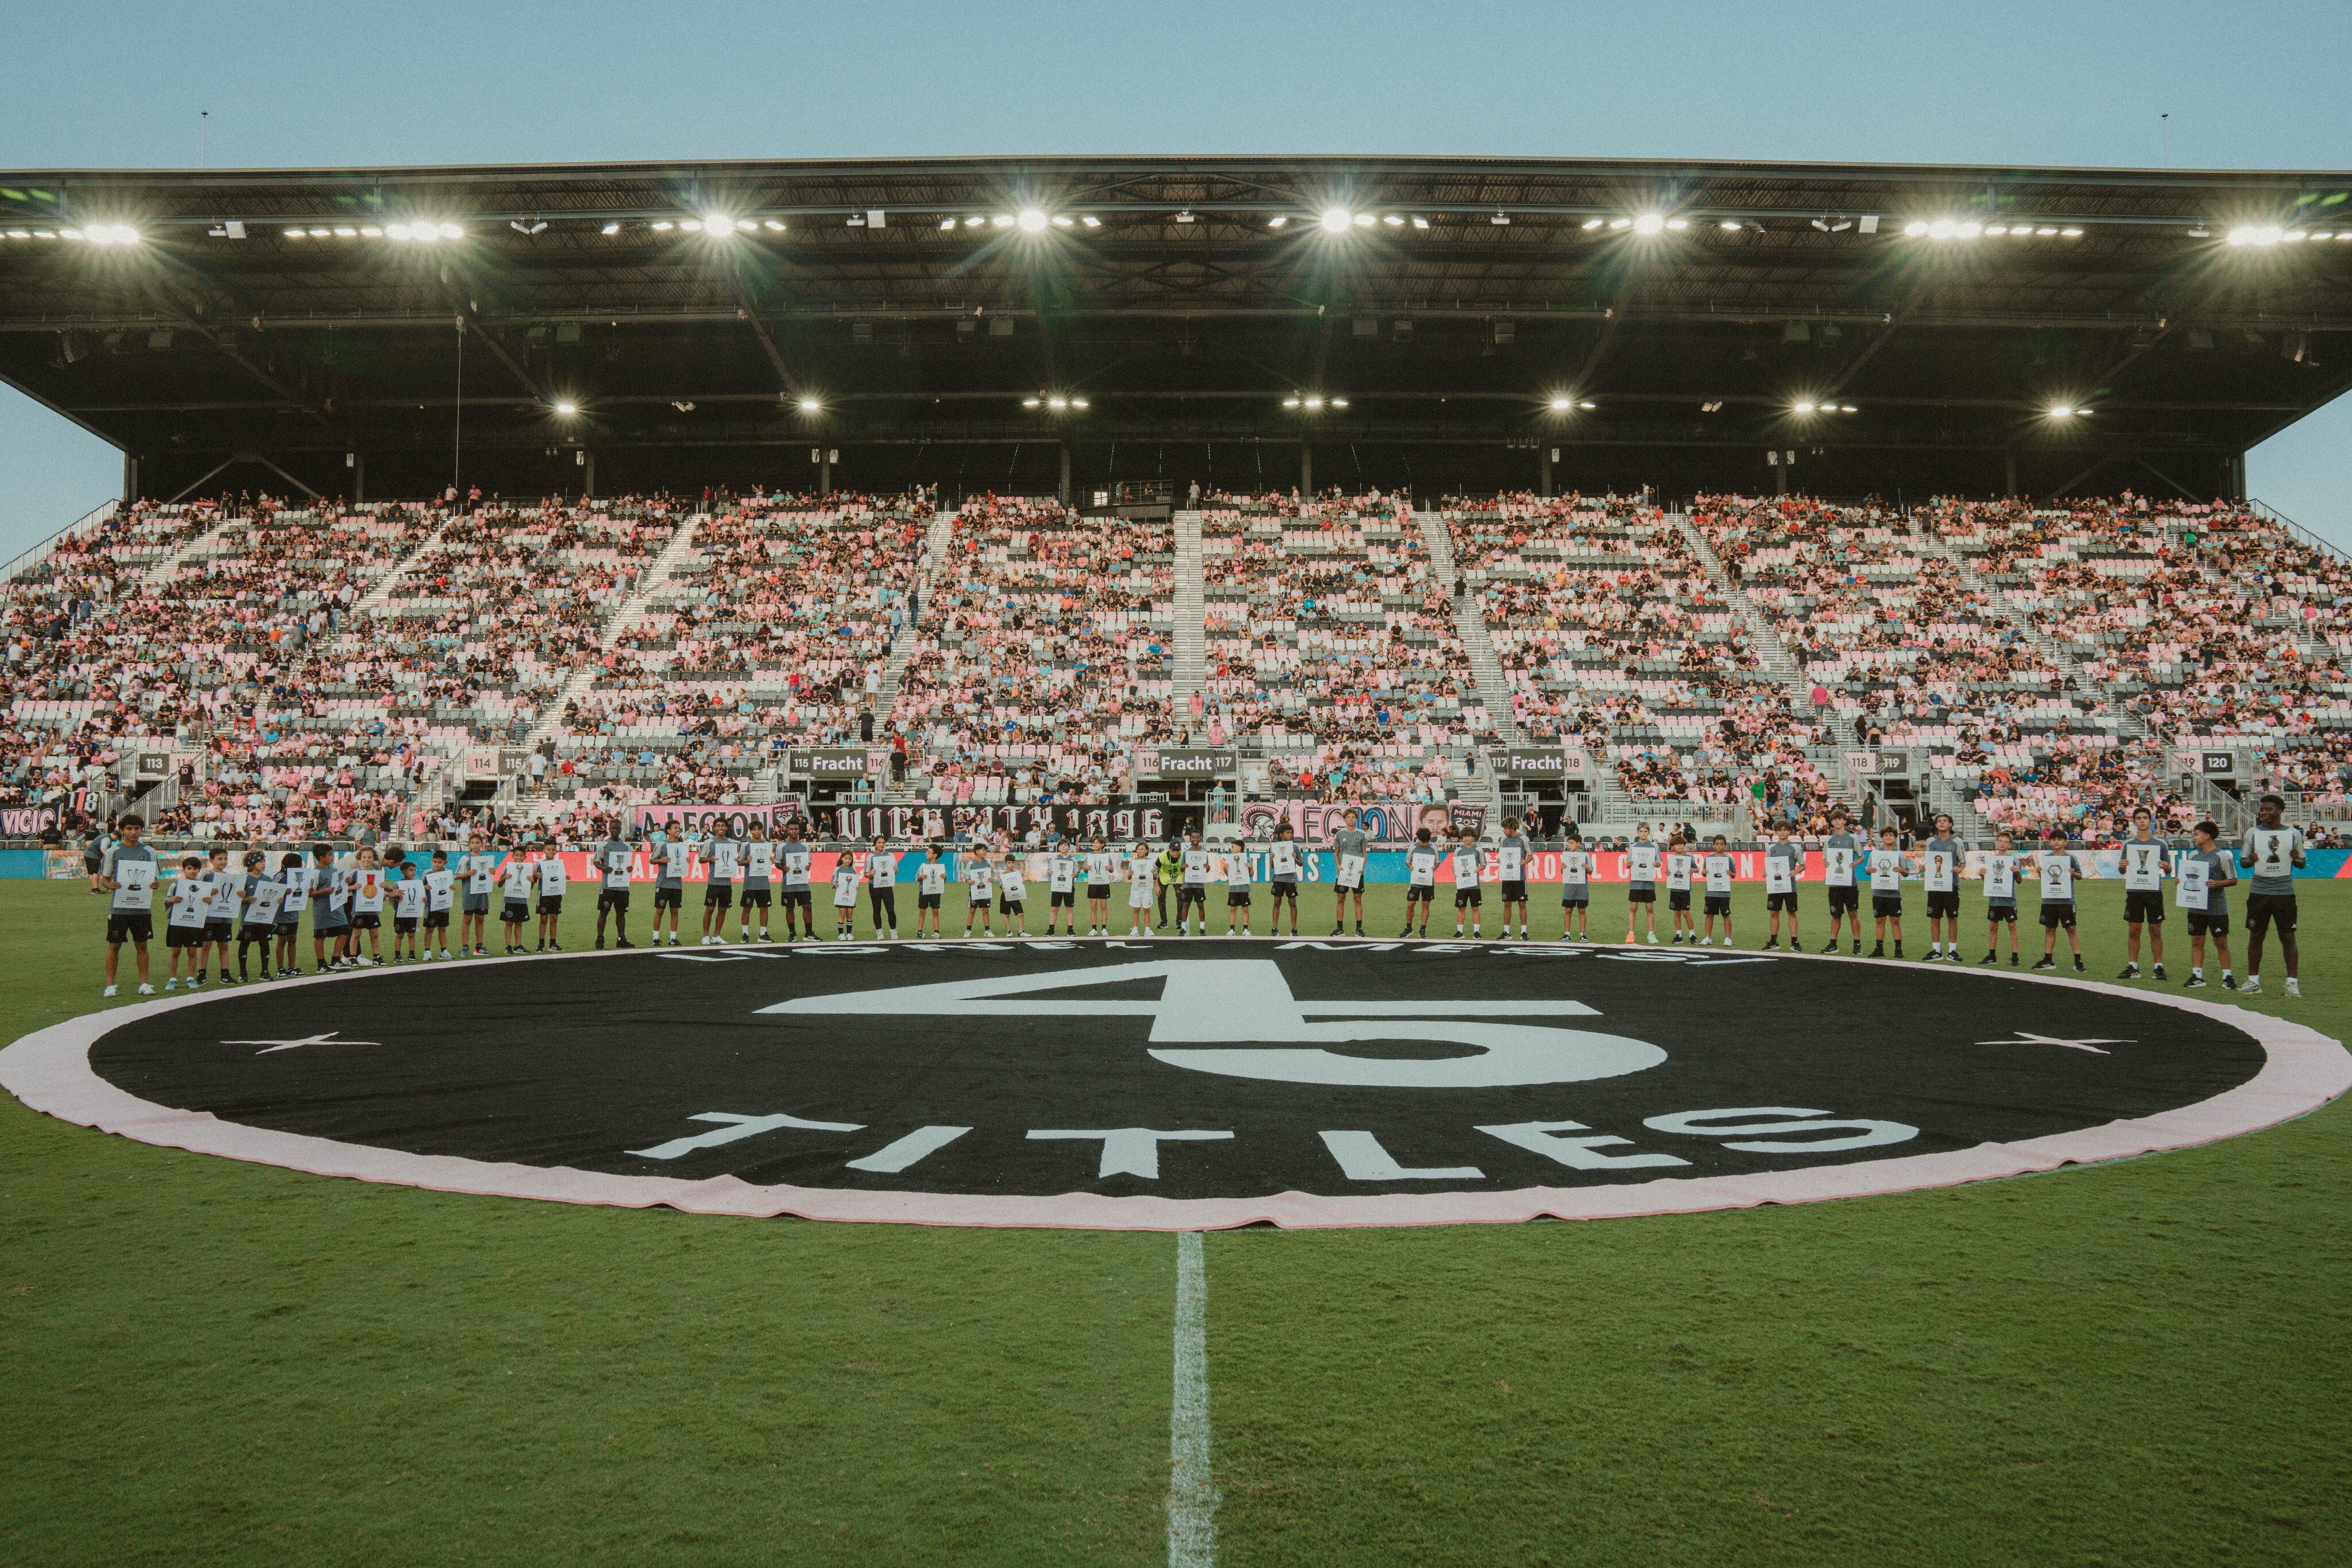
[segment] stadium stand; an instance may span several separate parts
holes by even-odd
[[[1951,810],[1972,835],[2065,825],[2096,839],[2140,803],[2168,822],[2235,812],[2239,796],[2274,787],[2320,831],[2352,818],[2352,564],[2254,507],[2118,498],[2050,504],[1941,500],[1906,510],[1790,497],[1701,496],[1685,514],[1626,497],[1508,496],[1418,510],[1400,497],[1209,496],[1171,521],[1084,517],[1056,500],[987,497],[948,510],[917,494],[288,507],[268,498],[114,508],[23,560],[0,600],[8,681],[0,783],[5,803],[121,804],[134,756],[165,753],[170,771],[139,788],[163,832],[246,839],[455,831],[468,815],[578,835],[641,801],[741,803],[776,799],[794,748],[882,747],[892,761],[874,797],[931,805],[1114,799],[1138,788],[1139,752],[1171,747],[1223,749],[1277,789],[1424,800],[1495,798],[1480,756],[1500,743],[1582,750],[1596,766],[1580,816],[1605,829],[1670,815],[1760,830],[1873,801],[1862,757],[1894,749],[1923,758],[1921,808]],[[2187,753],[2240,758],[2221,784],[2182,764]]]

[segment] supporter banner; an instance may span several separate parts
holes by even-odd
[[[895,841],[945,839],[959,835],[974,840],[1008,834],[1018,841],[1034,828],[1042,834],[1057,832],[1085,841],[1098,835],[1117,843],[1141,840],[1158,843],[1202,826],[1205,809],[1199,803],[1114,800],[1097,804],[1007,804],[946,807],[906,806],[849,806],[818,809],[814,815],[820,833],[841,839],[866,840],[878,835]]]
[[[58,806],[51,805],[0,808],[0,837],[32,837],[61,825]]]
[[[703,805],[664,803],[635,806],[634,821],[640,833],[656,828],[673,833],[687,832],[715,836],[722,823],[742,837],[753,821],[766,823],[775,837],[788,820],[804,815],[799,800],[788,800],[764,805]]]
[[[1160,749],[1155,754],[1143,754],[1139,759],[1139,776],[1166,779],[1212,779],[1221,774],[1231,758],[1231,753],[1219,750],[1195,749]]]
[[[1452,832],[1454,825],[1447,805],[1390,800],[1361,800],[1328,802],[1292,799],[1244,802],[1237,808],[1236,821],[1246,839],[1255,841],[1272,839],[1278,825],[1287,821],[1297,840],[1306,844],[1328,844],[1343,824],[1345,811],[1355,809],[1360,814],[1358,827],[1374,844],[1410,842],[1418,828],[1428,827],[1433,835]]]
[[[788,769],[795,775],[814,779],[857,779],[877,775],[887,767],[887,752],[881,748],[842,747],[815,749],[795,749],[789,754]]]

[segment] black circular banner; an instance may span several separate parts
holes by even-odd
[[[1919,965],[1557,945],[1266,941],[1263,939],[833,945],[686,949],[419,967],[168,999],[62,1024],[0,1052],[0,1082],[37,1107],[152,1141],[371,1179],[563,1199],[824,1218],[1188,1228],[1268,1220],[1288,1225],[1411,1223],[1656,1212],[1903,1190],[2202,1142],[2300,1113],[2344,1089],[2352,1057],[2309,1030],[2234,1008],[2089,984]]]

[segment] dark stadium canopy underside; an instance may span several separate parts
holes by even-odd
[[[724,486],[1043,490],[1151,480],[1243,487],[1379,484],[1433,491],[1535,487],[1801,490],[1828,494],[2234,493],[2246,449],[2352,384],[2352,174],[1435,159],[966,159],[266,172],[0,172],[0,376],[124,449],[146,496],[262,488],[420,497],[452,477],[505,494]]]

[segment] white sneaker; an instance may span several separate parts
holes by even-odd
[[[179,988],[179,981],[176,976],[168,978],[163,988],[167,991],[176,991]]]
[[[2259,978],[2250,977],[2238,988],[2240,996],[2259,995],[2263,994]]]
[[[1712,938],[1705,936],[1701,936],[1698,940],[1697,945],[1703,946],[1712,946]]]
[[[152,984],[142,981],[137,988],[137,994],[143,996],[151,996],[156,994]]]
[[[453,957],[452,952],[445,946],[440,952],[440,958],[445,961],[450,961]]]
[[[1654,930],[1647,933],[1647,940],[1650,945],[1658,945],[1658,940]]]
[[[116,985],[110,984],[103,988],[102,996],[108,998],[115,998],[119,992]]]
[[[2299,986],[2299,979],[2295,977],[2289,977],[2285,983],[2285,996],[2292,998],[2300,998],[2302,994]]]

